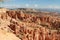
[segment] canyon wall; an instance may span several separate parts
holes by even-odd
[[[60,28],[60,18],[54,16],[51,16],[51,15],[41,15],[41,16],[40,15],[30,14],[29,13],[25,13],[23,11],[9,10],[9,11],[6,11],[6,13],[2,13],[0,14],[0,20],[4,20],[0,22],[1,28],[5,29],[4,28],[7,29],[6,31],[8,30],[11,31],[13,34],[15,34],[18,38],[20,38],[21,40],[60,40],[59,36],[60,37],[60,32],[59,32],[60,30],[59,28]],[[7,28],[7,27],[9,27]],[[3,26],[3,27],[2,27]],[[8,29],[9,28],[9,29]]]

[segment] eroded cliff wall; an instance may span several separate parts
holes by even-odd
[[[59,33],[60,28],[59,30],[60,26],[60,18],[54,17],[56,16],[46,15],[41,15],[41,16],[33,14],[24,13],[23,11],[18,11],[14,10],[16,11],[12,10],[8,10],[10,11],[6,11],[5,13],[0,13],[0,26],[2,30],[4,29],[5,31],[5,28],[7,32],[8,31],[14,34],[19,38],[22,40],[60,40],[59,36],[60,38],[60,31]]]

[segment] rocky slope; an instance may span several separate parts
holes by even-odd
[[[7,11],[0,13],[0,29],[2,30],[6,30],[4,31],[10,32],[15,35],[15,36],[19,38],[19,39],[16,39],[17,40],[21,39],[19,40],[60,40],[59,36],[60,38],[60,18],[56,17],[57,16],[47,15],[39,14],[39,15],[27,13],[23,11],[19,10],[18,11],[14,10],[10,10],[8,11]],[[5,33],[5,35],[6,35],[6,34]]]
[[[16,37],[13,33],[5,31],[5,30],[0,29],[0,40],[21,40],[17,37]]]

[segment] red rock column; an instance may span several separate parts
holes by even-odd
[[[40,32],[39,36],[39,40],[42,40],[42,35],[41,26],[39,29],[39,34]]]
[[[42,34],[42,40],[45,40],[45,27],[43,27],[41,28]]]
[[[37,29],[35,29],[34,32],[34,40],[39,40],[39,33]]]
[[[53,32],[52,36],[52,40],[53,40],[57,39],[55,38],[55,34]]]
[[[29,39],[25,36],[21,39],[23,40],[27,40]]]
[[[17,36],[19,36],[19,33],[20,27],[16,25],[15,30]]]
[[[33,40],[33,30],[30,30],[29,33],[28,38],[29,40]]]

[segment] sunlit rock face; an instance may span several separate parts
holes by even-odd
[[[4,8],[0,8],[0,13],[7,13],[5,12],[9,10],[8,9]]]
[[[14,10],[9,10],[4,13],[1,13],[0,16],[0,27],[1,29],[12,33],[16,35],[15,36],[19,38],[21,40],[60,40],[59,36],[60,38],[60,31],[59,33],[60,28],[59,30],[60,26],[59,23],[60,25],[60,19],[54,16],[49,15],[45,15],[41,14],[37,15],[33,14],[25,13],[24,11],[18,10],[20,11]],[[38,16],[40,15],[41,15],[42,16]],[[34,11],[34,13],[35,13],[35,12]]]

